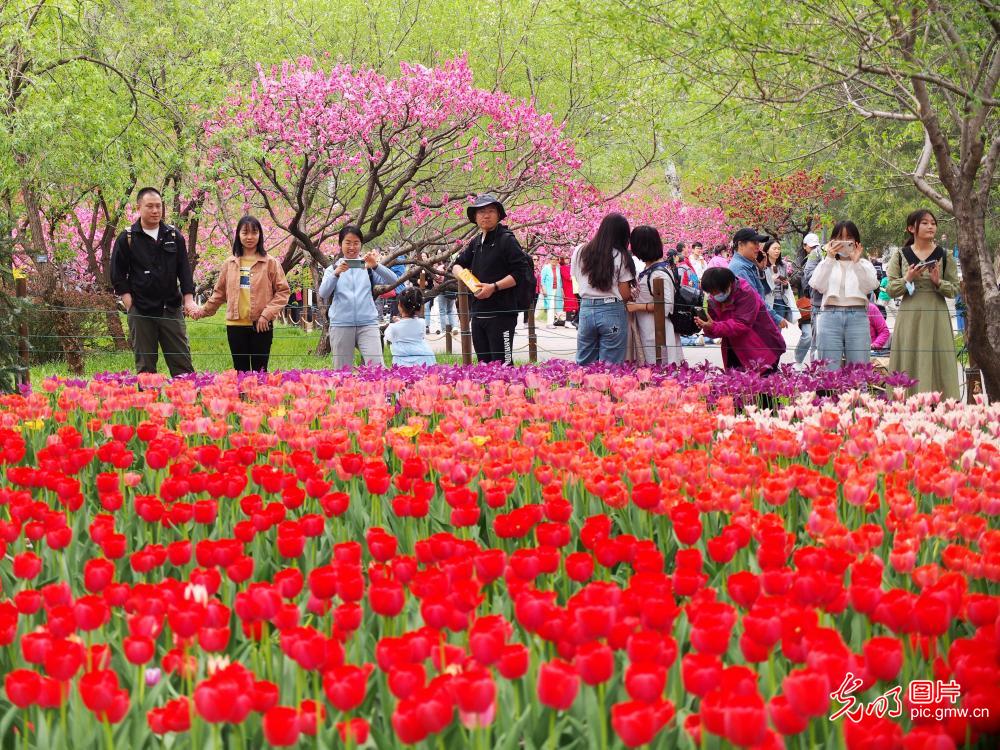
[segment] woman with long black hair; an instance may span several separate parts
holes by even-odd
[[[260,222],[254,216],[242,216],[237,225],[231,256],[222,265],[213,293],[194,317],[199,318],[212,316],[225,301],[227,336],[235,370],[244,372],[267,370],[273,335],[273,321],[280,314],[288,300],[290,289],[279,261],[267,254],[264,243],[264,233]]]
[[[596,361],[615,363],[623,362],[627,353],[628,319],[625,304],[631,299],[631,283],[635,276],[634,264],[628,252],[630,229],[627,219],[619,213],[609,213],[601,222],[594,236],[590,241],[576,249],[571,260],[571,272],[580,300],[576,363],[586,364]]]
[[[918,381],[909,392],[938,391],[944,398],[960,398],[954,335],[946,299],[955,297],[958,289],[957,269],[953,258],[936,242],[937,220],[932,211],[921,209],[911,213],[906,220],[907,236],[903,247],[892,255],[887,272],[889,281],[887,291],[892,298],[901,298],[891,342],[890,369],[905,372]]]

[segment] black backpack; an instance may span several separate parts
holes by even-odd
[[[526,270],[522,270],[519,274],[514,274],[517,284],[515,287],[516,307],[517,311],[526,311],[530,309],[537,299],[537,295],[535,269],[533,258],[522,249],[521,251],[526,261]]]
[[[674,285],[674,297],[673,312],[668,316],[676,333],[681,336],[689,336],[694,335],[700,331],[695,324],[696,311],[704,309],[704,295],[697,287],[681,284],[675,267],[667,262],[661,262],[653,265],[641,272],[639,276],[639,282],[645,277],[648,290],[652,295],[651,276],[656,270],[665,270]]]
[[[516,284],[514,288],[515,309],[519,312],[530,310],[537,297],[535,269],[533,258],[521,248],[518,243],[518,247],[526,262],[520,271],[510,274],[515,278]],[[513,237],[513,233],[501,224],[499,228]],[[482,249],[481,243],[477,251]]]

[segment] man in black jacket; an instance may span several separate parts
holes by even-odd
[[[470,305],[472,344],[480,362],[502,361],[509,365],[513,363],[513,341],[517,318],[517,296],[514,290],[518,278],[524,278],[529,264],[527,257],[512,232],[500,223],[507,214],[502,204],[493,194],[483,194],[467,210],[468,219],[479,227],[479,232],[457,258],[452,271],[467,269],[481,282]]]
[[[162,348],[171,376],[194,372],[182,306],[190,314],[197,309],[193,296],[195,291],[184,238],[176,228],[162,221],[163,207],[162,197],[158,190],[148,187],[139,191],[137,201],[140,218],[117,238],[111,256],[111,280],[115,293],[120,296],[127,312],[130,340],[134,351],[137,372],[157,372],[158,347]]]

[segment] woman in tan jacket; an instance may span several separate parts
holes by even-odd
[[[234,369],[241,372],[266,371],[273,337],[273,323],[288,301],[290,289],[280,264],[276,259],[267,255],[264,245],[263,232],[260,222],[252,216],[244,216],[238,223],[233,246],[233,255],[223,263],[212,295],[194,317],[199,318],[212,316],[225,301],[227,333]]]

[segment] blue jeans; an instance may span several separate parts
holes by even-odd
[[[792,322],[793,315],[791,310],[783,299],[778,299],[776,298],[773,304],[773,309],[775,313],[788,322]]]
[[[611,363],[620,363],[624,361],[627,352],[628,324],[627,314],[624,303],[617,299],[607,302],[603,299],[595,299],[583,298],[581,302],[577,340],[577,349],[576,360],[577,364],[586,364],[597,361]]]
[[[447,330],[447,326],[450,322],[454,330],[458,328],[458,321],[456,309],[456,299],[448,296],[442,292],[437,298],[438,312],[440,329],[443,333]]]
[[[848,363],[869,363],[871,339],[866,306],[824,308],[819,313],[822,319],[819,323],[818,338],[818,353],[820,358],[826,361],[827,368],[831,370],[841,369],[841,359]]]
[[[796,363],[801,364],[803,363],[812,346],[812,338],[813,332],[811,323],[800,323],[801,335],[795,350],[795,357]]]

